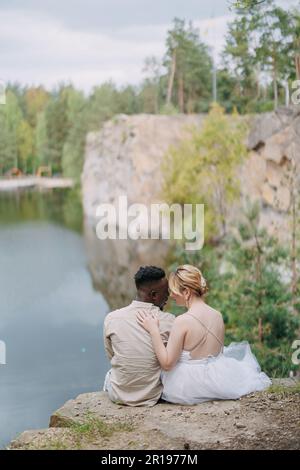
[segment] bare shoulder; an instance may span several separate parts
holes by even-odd
[[[219,325],[221,328],[221,325],[224,329],[224,321],[223,316],[221,312],[211,307],[210,308],[212,314],[213,314],[216,321]]]
[[[188,316],[184,314],[180,315],[179,315],[175,317],[174,325],[179,325],[177,326],[181,325],[180,326],[188,324],[189,320]]]
[[[172,332],[176,335],[185,335],[189,327],[188,321],[186,319],[184,314],[176,316],[175,317],[172,328]]]
[[[223,318],[223,316],[221,312],[216,309],[212,307],[207,304],[206,303],[207,308],[212,312],[210,313],[214,313],[215,315],[220,317]]]

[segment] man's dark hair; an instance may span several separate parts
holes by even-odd
[[[165,271],[162,269],[158,267],[154,266],[147,266],[143,267],[140,267],[134,277],[136,286],[138,290],[141,286],[142,286],[159,280],[164,278],[165,276]]]

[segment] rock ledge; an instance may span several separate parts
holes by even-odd
[[[213,401],[194,406],[185,406],[162,403],[150,408],[144,407],[125,407],[111,403],[105,392],[87,393],[67,402],[51,416],[49,429],[26,431],[10,444],[10,449],[154,449],[300,449],[300,429],[299,425],[300,407],[300,384],[292,379],[274,379],[272,388],[266,392],[252,394],[235,401]]]

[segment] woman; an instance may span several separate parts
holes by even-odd
[[[221,314],[205,303],[204,297],[208,289],[206,282],[200,270],[190,265],[181,265],[175,272],[170,274],[169,285],[171,296],[179,306],[186,306],[187,312],[175,318],[167,346],[162,342],[159,330],[159,320],[153,316],[147,315],[142,311],[137,314],[137,322],[151,334],[154,349],[162,369],[162,382],[164,387],[162,397],[165,401],[181,404],[195,404],[214,399],[235,399],[255,391],[260,391],[271,385],[271,381],[261,369],[247,342],[233,343],[228,347],[224,347],[224,322]]]

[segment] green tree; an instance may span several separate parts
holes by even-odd
[[[294,40],[291,27],[291,12],[276,5],[275,0],[265,0],[264,4],[259,9],[258,7],[253,10],[251,21],[253,31],[258,32],[259,36],[259,41],[257,46],[255,47],[256,61],[260,63],[262,69],[270,73],[273,81],[274,103],[275,110],[279,104],[278,87],[280,82],[287,81],[294,71]]]
[[[25,115],[30,125],[31,125],[34,129],[37,123],[37,118],[38,114],[42,112],[45,108],[49,100],[49,93],[41,86],[37,87],[33,87],[29,88],[25,91],[24,97],[25,105]]]
[[[19,166],[25,174],[29,169],[30,161],[33,156],[33,131],[30,125],[27,121],[23,119],[20,123],[17,130],[18,156],[19,154]]]
[[[143,112],[149,113],[158,114],[160,106],[160,91],[161,63],[155,56],[151,56],[146,58],[144,64],[143,71],[146,77],[142,85],[142,89],[141,94],[143,102]]]
[[[217,79],[218,101],[225,111],[229,113],[236,109],[241,113],[245,111],[240,95],[240,82],[233,73],[231,73],[227,68],[223,68],[218,70]]]
[[[212,60],[208,52],[207,46],[200,41],[199,32],[193,26],[191,22],[187,27],[184,21],[175,17],[173,27],[168,33],[166,43],[167,50],[165,55],[164,64],[167,69],[168,77],[168,83],[166,99],[166,105],[173,104],[182,112],[194,112],[205,108],[205,105],[207,110],[211,94],[211,82]]]
[[[88,126],[89,130],[99,130],[105,121],[111,119],[114,115],[118,113],[119,109],[117,101],[117,90],[115,86],[112,82],[107,82],[99,86],[94,88],[89,98],[88,103]]]
[[[245,122],[236,114],[225,116],[224,109],[214,103],[208,116],[205,120],[202,129],[195,128],[191,130],[191,137],[181,142],[178,147],[170,149],[162,166],[162,170],[164,178],[163,189],[163,194],[168,203],[205,203],[205,234],[208,239],[225,235],[227,231],[227,215],[230,206],[239,195],[239,187],[236,176],[237,168],[246,154],[246,149],[243,142],[246,128]]]
[[[238,16],[229,26],[229,28],[226,39],[226,43],[223,55],[227,70],[231,70],[237,82],[237,86],[233,87],[231,90],[232,95],[237,94],[238,96],[239,104],[238,109],[243,110],[249,101],[255,97],[255,83],[256,79],[254,71],[255,71],[255,57],[251,42],[250,15],[246,12]]]
[[[284,273],[289,273],[288,267],[289,259],[287,247],[281,246],[276,239],[268,235],[266,231],[259,228],[259,205],[250,205],[241,217],[237,227],[231,227],[231,233],[217,246],[206,244],[203,249],[196,252],[188,252],[179,245],[170,253],[169,264],[170,271],[180,264],[191,264],[199,267],[207,278],[209,290],[207,298],[207,302],[222,313],[225,323],[225,345],[233,341],[248,341],[263,370],[273,377],[277,376],[282,377],[288,376],[289,371],[296,368],[291,362],[291,344],[296,337],[299,325],[299,316],[294,316],[291,307],[291,293],[289,287],[289,280]]]
[[[9,165],[11,160],[13,165],[14,157],[9,155],[8,151],[9,149],[8,144],[9,146],[9,139],[7,126],[6,122],[6,118],[3,105],[0,105],[0,174],[3,175],[3,174],[7,168],[7,165]]]
[[[239,99],[238,109],[245,112],[258,111],[268,111],[270,108],[266,100],[269,94],[269,87],[263,87],[261,81],[262,76],[272,84],[272,97],[275,110],[280,103],[288,103],[289,99],[288,91],[292,80],[300,74],[299,34],[300,30],[299,9],[285,9],[279,6],[275,0],[266,0],[262,2],[239,2],[244,4],[244,8],[236,8],[237,16],[230,25],[224,53],[225,65],[228,71],[233,71],[239,80]]]
[[[63,169],[61,164],[62,160],[63,149],[69,130],[69,125],[67,107],[67,91],[68,87],[61,87],[53,98],[50,100],[45,109],[45,114],[48,142],[48,161],[51,166],[54,173],[56,172],[60,173]]]
[[[293,42],[294,55],[295,67],[295,78],[300,81],[300,18],[299,5],[298,8],[293,8],[291,13],[292,19],[291,26],[292,30]]]
[[[49,156],[48,149],[49,145],[48,140],[47,130],[46,117],[45,111],[37,113],[37,116],[34,139],[35,137],[35,146],[36,166],[41,165],[48,165],[49,161],[48,156]]]
[[[4,106],[2,117],[2,138],[3,140],[1,154],[1,159],[2,171],[6,171],[13,167],[13,166],[18,167],[19,163],[18,152],[18,130],[23,118],[21,109],[19,103],[18,97],[9,89],[6,93],[6,103]]]
[[[74,178],[78,182],[79,182],[83,164],[84,150],[85,138],[87,130],[86,109],[86,102],[83,93],[80,92],[69,88],[67,96],[67,118],[69,125],[69,130],[63,147],[62,162],[63,175]]]
[[[259,206],[252,206],[248,210],[244,221],[240,223],[238,234],[229,241],[227,248],[227,258],[235,269],[236,275],[231,275],[227,282],[228,290],[231,294],[227,304],[231,308],[229,318],[232,339],[239,340],[243,338],[248,340],[254,344],[255,350],[262,365],[273,374],[286,375],[292,367],[289,352],[299,324],[298,318],[294,316],[291,307],[291,293],[289,287],[289,281],[284,279],[283,273],[289,272],[288,266],[289,260],[287,248],[280,245],[276,239],[269,236],[265,230],[259,229]]]
[[[248,10],[261,5],[266,1],[264,0],[230,0],[231,8],[239,12]]]
[[[136,87],[130,85],[123,87],[118,91],[117,96],[117,102],[116,111],[119,113],[129,114],[129,115],[138,113],[142,110],[139,105],[138,94]]]

